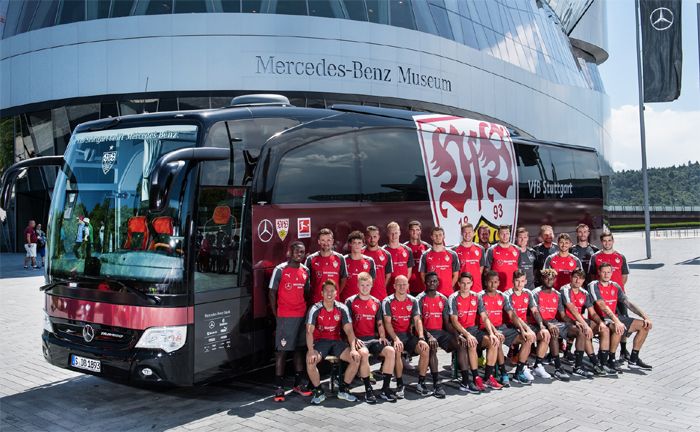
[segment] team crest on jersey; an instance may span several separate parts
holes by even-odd
[[[443,304],[442,301],[440,301],[439,300],[438,305],[441,310],[443,308]]]
[[[471,303],[472,306],[476,306],[477,303],[476,300],[472,300]]]
[[[332,264],[334,268],[337,268],[338,267],[338,263],[337,261],[333,261],[333,264]]]
[[[363,268],[364,270],[368,270],[369,269],[369,265],[365,262],[364,264],[363,262]]]
[[[371,307],[372,311],[375,312],[376,312],[377,308],[376,304],[372,304]]]
[[[406,310],[410,312],[411,310],[412,312],[412,305],[410,304],[406,306]]]
[[[283,241],[284,241],[288,234],[289,230],[289,219],[277,219],[275,220],[276,230],[277,231],[279,238]]]
[[[526,296],[523,300],[524,303],[527,304],[529,303],[529,300]]]
[[[449,258],[451,258],[447,255],[445,255],[444,259],[446,260],[444,261],[449,261]]]
[[[302,279],[305,280],[307,279],[307,275],[304,271],[304,273],[302,273]]]
[[[572,269],[575,265],[576,264],[572,261],[571,260],[569,264]]]
[[[517,251],[513,250],[512,253],[512,254],[514,257],[517,256]]]
[[[620,259],[616,257],[615,260],[616,264],[619,264],[620,263]]]
[[[474,255],[478,257],[480,255],[480,251],[477,249],[474,250]]]
[[[497,303],[499,306],[502,306],[503,303],[502,300],[498,300]]]
[[[285,347],[287,343],[286,339],[284,338],[283,337],[280,341],[280,345],[283,347]]]
[[[495,240],[497,226],[502,224],[517,225],[518,197],[518,176],[513,143],[506,127],[493,123],[450,116],[430,114],[414,116],[422,155],[424,169],[429,188],[431,209],[435,225],[444,227],[446,244],[460,242],[460,223],[471,222],[475,227],[475,234],[480,226],[489,226],[491,242]]]
[[[335,321],[339,321],[340,320],[340,316],[339,314],[335,314],[334,317]]]
[[[379,256],[379,260],[382,261],[386,260],[385,259],[384,255],[383,254]]]
[[[406,258],[407,256],[407,254],[405,250],[404,249],[401,253],[403,258]]]

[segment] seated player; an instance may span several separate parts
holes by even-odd
[[[395,293],[386,297],[382,303],[382,309],[385,331],[391,339],[396,354],[395,369],[397,388],[395,395],[400,399],[404,399],[403,364],[401,358],[403,351],[419,355],[418,369],[419,379],[417,390],[420,395],[425,396],[429,394],[425,382],[425,376],[428,368],[430,348],[425,338],[418,304],[415,298],[408,294],[409,285],[408,278],[401,275],[394,278],[394,287]]]
[[[493,332],[500,341],[497,360],[500,379],[500,384],[506,387],[510,387],[510,380],[505,368],[505,360],[503,349],[504,344],[510,348],[515,344],[521,344],[515,375],[522,384],[530,384],[530,380],[524,375],[523,371],[530,353],[531,346],[535,339],[535,335],[523,321],[513,311],[512,307],[504,294],[499,291],[500,277],[495,271],[490,270],[485,273],[484,280],[484,291],[479,297],[479,311],[486,316],[481,318],[483,325],[491,327]],[[509,319],[511,326],[505,325],[504,314]]]
[[[611,280],[613,269],[609,263],[604,262],[598,266],[599,280],[591,282],[589,289],[597,311],[605,320],[611,331],[610,353],[606,364],[619,372],[619,367],[614,363],[615,352],[622,336],[636,333],[633,343],[633,347],[628,364],[629,368],[651,370],[652,366],[646,363],[639,357],[639,353],[653,324],[647,314],[639,307],[631,302],[621,287]],[[627,316],[614,314],[619,303],[623,304],[626,308],[641,317],[643,319],[637,319]]]
[[[307,351],[307,370],[313,389],[312,404],[320,404],[326,398],[320,382],[320,376],[317,365],[326,357],[330,355],[338,357],[348,364],[345,371],[344,377],[339,386],[338,398],[351,402],[357,401],[356,397],[349,392],[349,387],[358,371],[362,358],[356,347],[355,337],[349,312],[344,304],[336,301],[336,285],[334,281],[328,279],[322,287],[323,300],[315,304],[310,308],[307,318],[306,335]],[[346,335],[348,342],[341,340],[342,331]]]
[[[449,322],[449,314],[448,299],[442,294],[437,291],[440,282],[436,273],[428,272],[425,277],[426,292],[420,294],[417,299],[421,314],[425,336],[430,348],[430,368],[434,386],[433,395],[439,398],[445,398],[445,392],[439,382],[439,369],[437,355],[437,347],[441,348],[448,352],[456,351],[462,380],[460,388],[463,391],[470,391],[475,393],[479,391],[468,378],[469,363],[467,354],[468,350],[473,352],[474,361],[471,365],[471,370],[477,369],[476,356],[476,346],[469,347],[465,339],[457,337],[454,329]]]
[[[382,357],[383,361],[382,371],[383,377],[383,386],[380,394],[381,398],[390,402],[396,402],[396,398],[389,387],[394,370],[395,350],[388,342],[383,324],[380,300],[370,295],[373,285],[373,281],[370,274],[366,272],[362,272],[358,275],[359,293],[347,299],[346,304],[352,319],[353,328],[356,338],[356,347],[360,353],[366,352],[374,356]],[[366,391],[366,401],[372,404],[377,402],[369,378],[369,361],[363,361],[360,365],[360,372]]]
[[[532,294],[535,301],[538,307],[539,313],[544,324],[550,332],[550,340],[549,344],[550,354],[552,356],[555,368],[554,376],[558,379],[564,381],[569,381],[570,377],[561,364],[561,360],[559,356],[559,336],[565,337],[568,335],[569,325],[556,319],[561,311],[563,313],[563,306],[559,292],[553,288],[554,282],[556,278],[556,271],[550,268],[541,270],[542,286],[535,289]],[[535,368],[542,364],[543,358],[537,356],[535,364]]]

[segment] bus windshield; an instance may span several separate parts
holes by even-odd
[[[180,215],[184,204],[182,175],[175,179],[166,210],[157,214],[149,214],[149,177],[159,156],[177,149],[196,146],[197,125],[162,125],[77,133],[72,138],[65,156],[66,161],[57,179],[52,204],[49,247],[49,276],[74,281],[114,281],[122,286],[126,284],[146,294],[179,294],[185,292],[183,281],[183,230]]]

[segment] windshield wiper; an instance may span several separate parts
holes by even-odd
[[[89,280],[102,282],[110,284],[116,284],[125,291],[136,295],[145,301],[150,304],[160,304],[161,298],[155,295],[149,295],[135,288],[129,286],[118,280],[109,278],[89,276],[85,275],[81,275],[80,278]],[[59,285],[60,283],[55,284],[51,284],[46,287],[52,287],[52,285]],[[72,281],[63,280],[64,284],[66,282],[70,283]]]

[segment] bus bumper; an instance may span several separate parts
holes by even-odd
[[[136,384],[175,386],[190,386],[194,383],[188,346],[176,351],[169,353],[160,350],[140,349],[133,348],[128,350],[108,351],[99,345],[91,346],[80,345],[61,339],[54,334],[44,331],[42,335],[42,349],[44,357],[50,364],[66,369],[111,379],[127,381]],[[71,365],[71,354],[100,361],[101,368],[100,373],[76,368]]]

